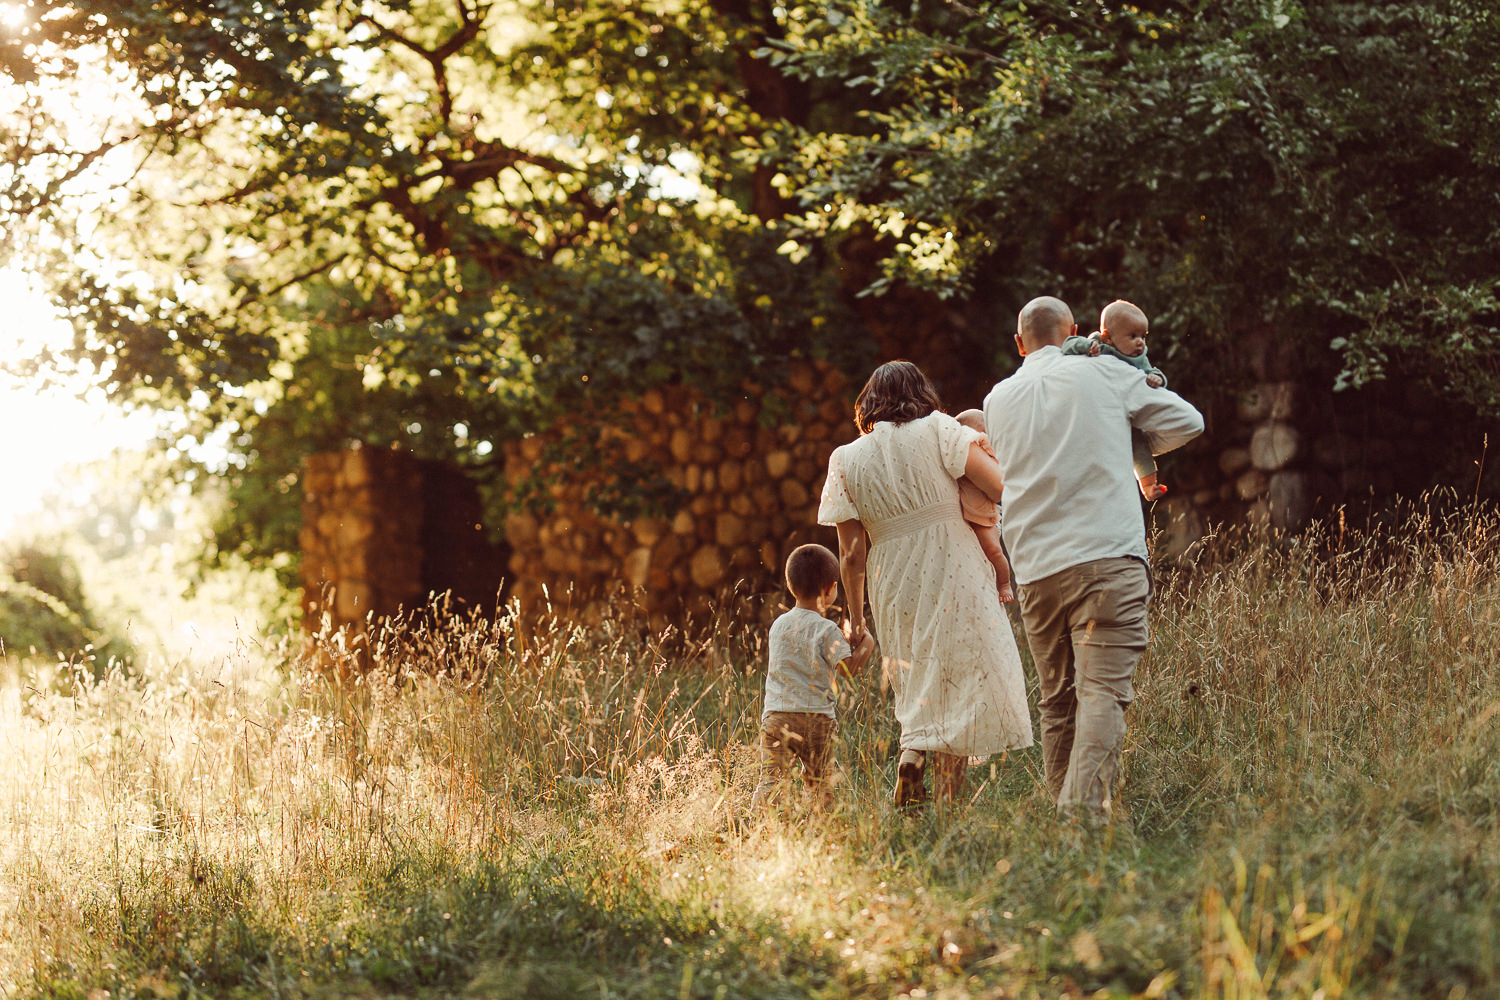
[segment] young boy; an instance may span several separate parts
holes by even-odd
[[[1011,603],[1014,599],[1009,564],[1000,538],[998,511],[997,505],[964,475],[958,481],[964,517],[976,535],[985,554],[995,569],[999,598],[1002,603]],[[955,418],[961,425],[985,432],[983,414],[977,408],[960,412]],[[981,444],[994,457],[986,438]]]
[[[1061,348],[1064,354],[1097,356],[1104,354],[1119,358],[1144,372],[1149,386],[1164,387],[1167,381],[1163,372],[1151,364],[1146,353],[1146,339],[1149,333],[1149,323],[1143,311],[1133,304],[1123,300],[1117,300],[1104,307],[1100,316],[1100,329],[1086,337],[1076,335],[1066,339]],[[1143,498],[1153,502],[1167,493],[1166,486],[1158,482],[1156,464],[1145,436],[1137,430],[1132,430],[1132,454],[1135,472]]]
[[[786,561],[785,579],[796,606],[778,617],[770,627],[768,667],[761,730],[762,777],[750,804],[754,811],[790,779],[793,758],[802,761],[804,782],[815,795],[815,805],[821,809],[832,799],[828,779],[832,765],[835,732],[835,674],[858,675],[866,665],[874,647],[874,638],[866,632],[853,650],[841,629],[823,614],[838,598],[840,568],[837,557],[827,547],[809,543],[794,549]]]

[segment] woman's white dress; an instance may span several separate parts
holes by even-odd
[[[971,444],[983,437],[945,414],[937,412],[903,424],[877,423],[870,433],[832,452],[818,515],[819,524],[831,525],[857,518],[870,535],[867,576],[873,630],[880,645],[883,669],[893,689],[903,748],[976,756],[1032,745],[1032,734],[1021,662],[1009,621],[999,601],[994,571],[961,513],[957,479],[963,475]]]

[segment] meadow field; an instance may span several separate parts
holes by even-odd
[[[0,699],[0,997],[701,997],[1500,997],[1500,540],[1492,511],[1435,517],[1415,509],[1361,535],[1332,524],[1295,542],[1216,538],[1193,569],[1162,574],[1127,747],[1117,822],[1102,831],[1077,830],[1056,818],[1041,789],[1035,748],[975,767],[965,803],[907,818],[889,806],[896,731],[876,670],[841,693],[840,781],[832,814],[747,815],[762,678],[763,630],[723,620],[652,631],[626,608],[586,626],[545,614],[390,625],[375,636],[371,669],[361,673],[335,636],[306,648],[249,637],[217,657],[101,671],[9,659]]]

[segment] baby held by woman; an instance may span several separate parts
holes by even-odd
[[[1006,604],[1014,600],[1009,563],[1002,545],[999,526],[998,506],[976,485],[965,476],[958,480],[960,499],[965,520],[974,532],[986,556],[994,568],[1000,601]],[[969,408],[954,417],[962,425],[984,433],[985,429],[982,411]],[[987,438],[979,443],[993,457]]]

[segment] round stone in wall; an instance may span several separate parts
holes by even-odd
[[[747,526],[741,518],[731,512],[722,512],[715,516],[715,540],[719,545],[729,548],[737,546],[747,539],[748,534]]]
[[[1240,500],[1247,501],[1253,500],[1261,496],[1268,487],[1268,479],[1265,473],[1257,469],[1250,469],[1237,478],[1234,484],[1234,493]]]
[[[1260,383],[1243,392],[1237,399],[1236,414],[1239,420],[1248,423],[1256,423],[1264,420],[1281,421],[1291,418],[1297,384],[1283,381]]]
[[[1293,461],[1299,453],[1300,437],[1296,429],[1286,423],[1272,422],[1258,427],[1252,437],[1249,449],[1252,463],[1255,468],[1269,472],[1281,469]]]
[[[1220,454],[1218,463],[1222,473],[1227,476],[1236,476],[1252,464],[1250,454],[1246,448],[1232,447],[1225,450]]]
[[[674,461],[681,465],[687,463],[691,457],[692,447],[694,443],[692,435],[685,428],[677,428],[672,431],[668,444],[670,453]]]
[[[722,580],[727,570],[721,549],[714,545],[707,545],[694,552],[690,561],[690,575],[693,582],[699,589],[710,590]]]
[[[621,566],[622,577],[629,587],[637,589],[645,588],[647,582],[651,556],[650,548],[643,546],[631,551],[624,559]]]

